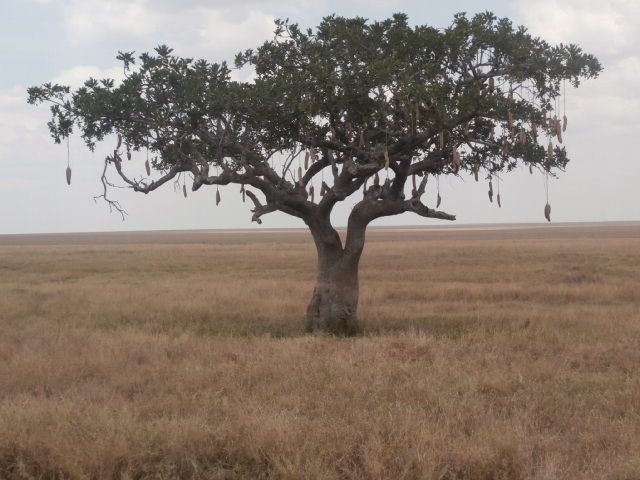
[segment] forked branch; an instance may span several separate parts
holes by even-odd
[[[121,215],[123,222],[127,213],[122,207],[118,201],[111,200],[108,196],[108,188],[110,184],[107,179],[106,174],[109,162],[109,158],[107,157],[104,162],[104,166],[101,177],[101,182],[103,186],[103,193],[100,195],[94,196],[94,201],[97,201],[97,199],[101,198],[108,204],[110,211],[115,210]]]
[[[255,208],[250,211],[253,213],[251,221],[260,224],[262,224],[261,216],[278,210],[278,205],[274,203],[268,203],[265,205],[262,204],[254,193],[246,189],[246,195],[251,199],[254,204]]]

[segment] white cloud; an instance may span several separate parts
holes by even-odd
[[[612,130],[629,135],[635,135],[640,129],[640,98],[637,94],[640,83],[640,57],[636,56],[621,59],[606,66],[604,71],[597,80],[583,82],[576,93],[569,91],[568,102],[568,108],[582,128],[594,128],[600,131]]]
[[[147,51],[159,44],[167,44],[174,48],[178,55],[203,57],[213,61],[232,60],[238,51],[255,46],[271,37],[274,29],[274,15],[270,12],[265,14],[265,9],[278,2],[226,2],[190,0],[184,3],[170,0],[159,2],[147,0],[71,0],[60,4],[65,13],[67,33],[71,42],[84,45],[88,43],[107,45],[120,45],[119,49]],[[293,6],[306,2],[292,1]]]
[[[81,39],[107,36],[112,35],[122,35],[143,37],[154,32],[156,26],[153,21],[152,10],[148,9],[144,2],[135,2],[120,0],[103,1],[95,0],[72,0],[65,5],[67,27],[73,35]]]
[[[94,66],[80,65],[66,70],[62,72],[53,79],[53,83],[58,83],[63,85],[67,85],[73,88],[79,88],[85,81],[91,77],[99,80],[107,78],[114,79],[116,83],[124,78],[124,73],[122,67],[114,67],[106,69],[102,69]]]
[[[257,45],[271,36],[274,29],[274,20],[272,16],[256,12],[252,12],[238,22],[229,23],[223,12],[214,10],[202,9],[199,16],[200,21],[195,30],[198,39],[194,39],[197,43],[196,49],[204,53],[208,50],[225,51],[232,54],[241,49]]]
[[[517,9],[526,24],[532,32],[551,42],[577,43],[588,51],[592,50],[605,58],[630,56],[637,54],[640,43],[640,2],[635,0],[539,0],[535,2],[520,0]]]
[[[8,164],[23,160],[25,155],[25,150],[33,152],[36,145],[40,145],[43,139],[47,138],[47,129],[42,127],[46,122],[48,111],[41,109],[37,109],[27,104],[27,98],[26,87],[22,85],[15,85],[9,88],[0,90],[0,132],[2,132],[2,140],[0,144],[0,158],[3,162],[3,167]]]

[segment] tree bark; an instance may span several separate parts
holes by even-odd
[[[311,300],[308,306],[306,327],[308,332],[320,332],[342,336],[352,336],[360,333],[360,327],[357,316],[359,288],[358,281],[358,267],[359,259],[345,253],[331,254],[318,250],[318,276]]]
[[[361,331],[357,316],[359,288],[358,279],[358,266],[362,248],[356,249],[342,248],[340,237],[327,220],[310,224],[318,255],[318,270],[316,283],[311,300],[307,309],[306,329],[310,332],[319,332],[342,336],[350,336],[357,335]]]

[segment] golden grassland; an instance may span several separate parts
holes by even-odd
[[[308,235],[299,232],[120,234],[0,238],[0,478],[179,478],[218,479],[252,478],[373,479],[640,479],[640,225],[482,230],[372,231],[362,260],[360,316],[366,333],[357,339],[341,339],[303,334],[303,315],[314,281],[315,253]]]

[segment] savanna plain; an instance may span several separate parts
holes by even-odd
[[[0,479],[127,479],[158,478],[231,479],[640,479],[640,224],[562,225],[497,228],[371,229],[361,265],[360,317],[365,331],[359,338],[341,339],[303,333],[304,311],[315,280],[315,251],[310,237],[302,231],[169,232],[16,236],[0,236]]]

